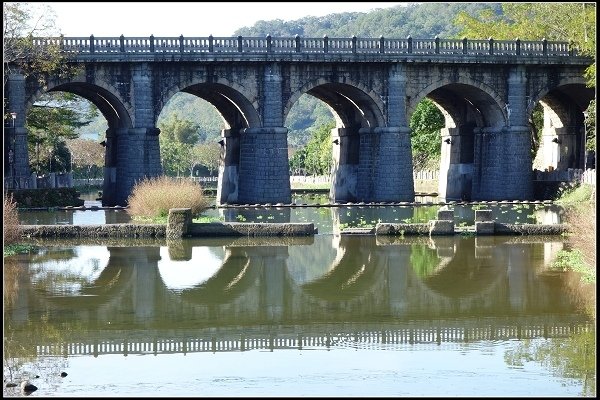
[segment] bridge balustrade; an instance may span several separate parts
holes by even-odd
[[[320,333],[315,332],[293,333],[268,333],[249,335],[222,332],[222,338],[211,334],[195,337],[155,338],[141,341],[135,338],[117,339],[97,339],[86,342],[80,341],[69,343],[53,343],[36,346],[37,355],[78,355],[183,353],[287,349],[297,349],[307,347],[318,347],[347,346],[364,348],[368,347],[377,348],[382,344],[391,345],[398,349],[410,348],[415,345],[436,347],[442,343],[459,345],[482,340],[502,340],[567,337],[575,333],[580,333],[594,330],[592,323],[568,323],[562,322],[554,325],[542,324],[520,325],[492,325],[476,327],[445,326],[411,327],[348,332]]]
[[[384,39],[384,53],[409,53],[409,39]]]
[[[371,38],[330,38],[326,36],[321,38],[281,37],[212,37],[153,37],[101,37],[96,38],[92,35],[87,37],[33,38],[34,46],[57,45],[64,53],[77,54],[144,53],[308,53],[372,54],[376,53],[429,55],[434,54],[453,55],[510,55],[533,56],[569,56],[576,55],[576,51],[568,42],[560,42],[516,40],[496,40],[492,39],[474,40],[465,38],[461,39],[414,39],[409,36],[405,39]]]
[[[239,38],[221,37],[216,37],[218,38],[213,38],[212,51],[210,45],[210,37],[209,40],[209,46],[208,50],[219,53],[243,52],[245,48],[250,46],[242,40],[241,43],[241,48]],[[203,47],[202,49],[196,49],[202,52],[207,50]]]
[[[297,47],[295,38],[271,38],[271,46],[272,52],[284,53],[288,53],[296,51],[296,47]]]

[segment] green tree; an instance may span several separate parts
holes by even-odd
[[[517,38],[524,40],[543,40],[570,41],[578,51],[593,58],[594,62],[586,72],[589,87],[595,87],[596,31],[596,3],[502,3],[503,14],[498,14],[485,10],[475,15],[471,15],[463,11],[457,15],[455,22],[462,29],[458,37],[486,38],[490,37],[501,40],[513,40]]]
[[[45,93],[32,107],[26,118],[26,127],[28,131],[28,150],[30,155],[36,155],[29,160],[36,173],[66,171],[70,162],[69,155],[65,141],[79,137],[76,129],[88,125],[98,114],[98,109],[94,106],[84,111],[81,107],[81,102],[78,97],[71,93]]]
[[[335,126],[333,121],[326,124],[320,125],[311,131],[311,137],[305,147],[297,152],[292,158],[290,163],[290,167],[296,170],[301,169],[309,174],[318,175],[325,175],[329,174],[332,163],[331,129]],[[303,165],[299,165],[301,160],[303,160]]]
[[[163,169],[165,175],[172,176],[179,176],[188,169],[191,149],[189,145],[174,140],[170,140],[162,135],[159,139],[160,143],[161,161]]]
[[[220,146],[213,144],[209,143],[197,144],[193,149],[197,163],[204,166],[209,170],[209,174],[212,175],[214,171],[218,170],[220,163],[221,155],[221,151]]]
[[[197,143],[199,138],[199,126],[193,122],[187,119],[182,119],[176,114],[171,114],[165,119],[159,122],[158,126],[161,131],[161,138],[165,138],[172,141],[175,141],[189,145],[193,145]]]
[[[410,120],[409,125],[411,132],[411,142],[413,161],[413,167],[416,171],[428,168],[434,161],[439,159],[441,152],[441,146],[440,131],[445,125],[445,121],[441,112],[435,104],[430,99],[423,99],[417,106]]]
[[[28,76],[34,76],[43,87],[46,82],[46,75],[53,74],[61,77],[75,74],[79,67],[67,64],[65,56],[61,54],[59,41],[35,41],[36,38],[56,38],[58,34],[55,24],[55,14],[49,5],[30,3],[5,3],[3,5],[3,34],[4,80],[6,84],[8,76],[16,69]]]

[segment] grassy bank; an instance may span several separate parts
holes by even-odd
[[[595,316],[596,254],[596,203],[595,186],[584,184],[566,192],[555,202],[562,205],[565,211],[563,218],[568,227],[567,242],[564,250],[560,251],[552,264],[553,268],[571,273],[568,284],[569,289],[582,307],[591,315]]]

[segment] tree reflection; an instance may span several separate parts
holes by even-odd
[[[410,261],[413,269],[417,276],[422,278],[426,278],[433,274],[437,269],[441,259],[439,258],[436,250],[430,248],[424,244],[412,244],[411,246]]]
[[[68,363],[66,358],[51,357],[43,358],[38,357],[36,345],[41,339],[56,343],[64,342],[65,326],[58,327],[49,323],[47,314],[43,314],[39,320],[34,321],[28,320],[24,323],[15,324],[8,316],[7,310],[11,310],[18,302],[19,290],[25,290],[20,284],[28,273],[27,264],[19,261],[18,257],[4,257],[3,275],[4,291],[3,290],[4,310],[3,368],[3,396],[15,396],[21,394],[20,381],[29,380],[38,387],[47,386],[57,387],[60,382],[60,374],[67,367]],[[16,383],[17,387],[7,387],[6,383]]]
[[[543,341],[537,340],[525,340],[517,344],[515,349],[507,352],[504,357],[507,364],[515,366],[522,366],[527,362],[537,362],[556,376],[568,379],[576,379],[582,383],[583,391],[580,395],[595,397],[596,393],[596,369],[595,365],[596,359],[596,349],[595,330],[590,330],[586,332],[577,333],[568,338],[554,338]]]

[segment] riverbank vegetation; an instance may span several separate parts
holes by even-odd
[[[18,210],[17,204],[12,195],[13,194],[3,194],[3,257],[5,257],[16,254],[30,251],[33,247],[33,246],[21,244],[19,242],[20,236]]]
[[[564,270],[570,270],[578,272],[582,274],[582,278],[585,283],[595,283],[596,279],[596,210],[595,187],[583,184],[565,193],[557,200],[557,204],[563,205],[565,211],[563,217],[568,226],[568,247],[559,253],[556,260],[553,265],[557,268]]]

